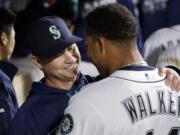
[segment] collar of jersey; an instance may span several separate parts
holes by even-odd
[[[127,66],[129,67],[125,67],[114,72],[110,75],[110,77],[117,78],[130,81],[142,83],[146,83],[157,82],[161,81],[165,79],[165,76],[159,76],[158,71],[158,69],[154,67],[148,66]]]
[[[155,67],[149,66],[127,66],[119,69],[120,70],[125,70],[138,71],[144,71],[155,70]]]

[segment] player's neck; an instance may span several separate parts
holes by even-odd
[[[147,66],[147,64],[143,59],[141,55],[138,50],[134,50],[127,52],[124,56],[122,60],[119,68],[121,68],[129,66]]]
[[[116,60],[115,60],[112,62],[110,62],[114,64],[111,64],[111,73],[124,67],[131,66],[143,66],[148,64],[143,60],[143,59],[141,55],[137,49],[124,49],[124,50],[120,52],[116,52],[116,54],[111,54],[114,55],[117,57]]]

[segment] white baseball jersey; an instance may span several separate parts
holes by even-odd
[[[151,35],[145,42],[143,50],[143,56],[144,58],[148,63],[150,65],[156,66],[158,57],[161,53],[169,48],[171,48],[177,45],[180,45],[180,30],[177,29],[178,26],[174,27],[166,28],[163,28],[158,30]]]
[[[164,77],[159,77],[157,69],[150,67],[130,67],[126,69],[120,70],[115,72],[105,79],[87,86],[79,93],[71,98],[69,105],[65,112],[65,115],[59,128],[56,135],[180,135],[180,96],[171,92],[169,88],[165,86],[164,81]]]

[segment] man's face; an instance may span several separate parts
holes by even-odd
[[[41,69],[44,73],[47,79],[54,80],[59,80],[65,82],[71,81],[75,81],[79,72],[80,54],[76,44],[73,44],[67,48],[62,52],[60,53],[54,58],[48,62],[43,63],[43,60],[41,63]]]
[[[89,57],[97,68],[101,75],[105,74],[104,73],[104,68],[102,57],[98,43],[99,42],[90,36],[86,35],[85,40],[86,49],[88,57]]]
[[[88,56],[96,66],[96,62],[97,58],[96,56],[97,54],[96,41],[94,40],[92,40],[94,39],[89,36],[87,34],[85,37],[85,42],[86,52]]]
[[[7,38],[6,44],[3,48],[3,54],[4,58],[2,59],[9,60],[13,52],[15,44],[15,32],[13,26],[9,35],[6,34],[6,40]]]

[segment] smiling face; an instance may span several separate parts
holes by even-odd
[[[39,59],[38,66],[44,73],[46,79],[51,80],[51,82],[55,81],[68,82],[74,82],[76,79],[79,72],[80,54],[76,44],[73,44],[67,48],[62,52],[61,52],[54,58],[48,61],[40,60]]]
[[[104,77],[108,75],[109,74],[108,72],[108,68],[109,66],[107,64],[107,58],[105,48],[104,48],[105,46],[103,42],[102,43],[100,38],[98,39],[93,38],[92,36],[86,35],[85,38],[85,42],[87,54],[88,56],[97,68],[99,72],[101,75],[102,76]]]
[[[98,57],[99,53],[98,51],[99,51],[97,47],[98,45],[97,46],[97,41],[95,40],[91,37],[87,35],[86,35],[85,39],[86,51],[88,56],[97,67],[99,62],[98,61],[99,55]]]

